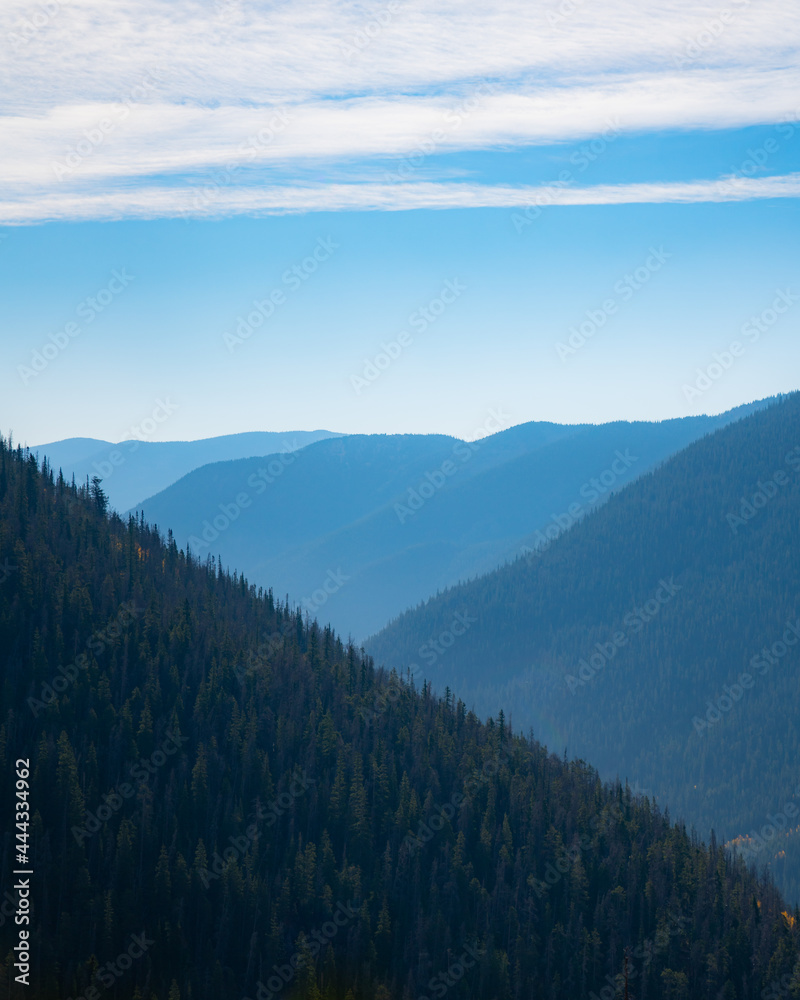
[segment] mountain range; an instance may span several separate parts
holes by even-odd
[[[794,393],[692,444],[609,499],[605,505],[550,543],[483,577],[453,588],[400,616],[365,645],[378,662],[431,683],[440,694],[452,689],[483,718],[503,707],[513,715],[513,724],[555,749],[586,758],[606,777],[625,776],[708,837],[712,829],[759,865],[768,864],[791,901],[800,899],[798,684],[800,669],[800,393]]]
[[[116,443],[90,438],[72,438],[35,446],[31,450],[42,458],[46,456],[51,466],[80,483],[97,476],[103,481],[103,488],[113,508],[120,512],[124,512],[164,489],[191,471],[208,463],[301,448],[312,442],[337,435],[325,430],[288,432],[248,432],[192,441],[151,441],[145,436],[157,428],[159,419],[163,422],[170,416],[173,403],[167,398],[153,410],[154,416],[148,417],[131,430],[129,438]]]
[[[598,425],[562,425],[538,421],[501,429],[507,420],[502,411],[491,413],[483,426],[490,434],[470,442],[443,435],[350,435],[319,441],[295,451],[209,464],[197,469],[137,506],[149,522],[171,529],[178,543],[203,558],[213,556],[255,582],[292,596],[305,610],[361,641],[404,610],[450,586],[489,571],[553,537],[598,507],[616,490],[698,438],[766,404],[762,401],[718,416],[702,416],[655,422],[620,422]]]

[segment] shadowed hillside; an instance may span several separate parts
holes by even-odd
[[[760,831],[780,814],[778,835],[739,842],[753,860],[770,865],[791,899],[800,899],[800,837],[793,811],[800,800],[795,763],[800,756],[797,725],[800,604],[800,394],[794,394],[688,447],[654,472],[639,479],[546,549],[435,599],[396,620],[367,646],[378,661],[404,670],[417,663],[416,677],[427,677],[440,693],[448,685],[482,716],[504,706],[518,724],[554,746],[587,756],[607,776],[621,775],[652,791],[706,836],[712,827],[728,840]],[[441,645],[457,612],[472,618],[466,637]]]
[[[539,744],[512,735],[502,715],[485,726],[459,700],[435,698],[375,669],[372,660],[247,581],[196,561],[142,522],[106,516],[102,488],[76,490],[0,440],[0,662],[3,677],[0,734],[0,795],[10,805],[21,772],[29,783],[27,849],[31,877],[31,996],[44,1000],[100,994],[149,1000],[235,1000],[281,996],[294,1000],[406,1000],[422,996],[587,998],[613,995],[625,964],[642,997],[751,999],[782,977],[797,983],[797,926],[776,892],[713,842],[705,848],[624,787],[602,785],[591,767],[552,756]],[[9,996],[17,930],[3,916],[0,991]],[[8,827],[0,894],[11,891]]]

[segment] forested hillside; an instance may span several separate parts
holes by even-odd
[[[647,789],[707,836],[711,829],[740,845],[757,864],[769,863],[791,900],[800,899],[800,832],[797,828],[799,736],[800,666],[796,634],[800,623],[800,394],[794,394],[700,441],[614,496],[607,505],[540,552],[433,600],[399,619],[366,646],[377,660],[404,670],[416,662],[418,678],[427,677],[437,691],[451,685],[479,715],[513,710],[513,720],[556,748],[585,756],[607,776],[620,775]],[[468,634],[444,647],[437,638],[449,631],[456,612],[471,617]],[[767,829],[766,839],[748,837]]]
[[[193,561],[144,523],[105,517],[105,496],[96,484],[76,490],[3,443],[0,447],[0,644],[3,678],[0,747],[3,803],[12,804],[16,760],[31,759],[33,994],[40,1000],[84,996],[100,982],[109,996],[169,1000],[255,997],[344,998],[451,996],[571,998],[610,994],[626,960],[642,997],[756,997],[763,986],[795,971],[798,931],[776,892],[713,843],[709,851],[624,787],[604,787],[588,765],[558,760],[537,743],[512,736],[502,718],[485,726],[448,693],[442,701],[377,672],[371,660],[246,581]],[[12,927],[4,920],[0,990],[9,996]],[[6,823],[0,894],[11,890],[11,822]]]
[[[97,484],[77,490],[0,440],[0,663],[2,670],[0,793],[6,818],[0,896],[14,883],[11,816],[17,759],[30,758],[32,995],[39,1000],[98,996],[147,1000],[235,1000],[281,996],[306,1000],[411,1000],[423,996],[571,999],[615,995],[625,963],[637,997],[754,999],[772,983],[800,983],[796,918],[769,883],[759,881],[714,841],[707,849],[623,786],[603,786],[590,766],[553,757],[538,743],[512,735],[502,715],[485,725],[448,693],[442,700],[377,671],[371,660],[266,592],[190,558],[145,523],[105,516],[106,498]],[[0,993],[12,997],[14,927],[3,908]]]

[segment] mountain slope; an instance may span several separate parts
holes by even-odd
[[[749,1000],[774,983],[799,982],[797,913],[783,915],[779,894],[712,842],[708,850],[619,785],[604,787],[586,764],[561,762],[535,743],[511,736],[502,718],[484,726],[459,702],[438,700],[375,671],[372,661],[241,579],[197,564],[142,522],[105,519],[103,492],[76,491],[0,441],[0,564],[8,568],[0,585],[0,796],[11,804],[20,759],[30,785],[31,994],[40,1000],[108,994],[150,1000],[236,1000],[284,995],[288,1000],[405,1000],[423,995],[572,1000],[613,995],[626,961],[639,996]],[[8,996],[18,933],[3,909],[0,989]],[[11,895],[15,877],[6,850],[0,893]]]
[[[144,440],[143,435],[150,428],[143,423],[139,436],[115,444],[94,439],[74,438],[37,446],[32,449],[41,458],[46,456],[53,469],[61,469],[68,480],[74,475],[78,484],[99,475],[113,508],[122,513],[165,488],[193,470],[208,463],[268,454],[280,451],[294,451],[318,440],[338,436],[329,431],[267,432],[248,432],[192,441],[155,442]]]
[[[401,617],[366,645],[378,661],[428,677],[440,692],[448,685],[482,715],[504,705],[516,722],[550,744],[587,756],[607,775],[621,774],[648,788],[706,835],[711,828],[731,839],[760,830],[780,812],[785,832],[769,844],[752,842],[758,863],[769,861],[792,899],[800,899],[800,846],[792,815],[800,796],[796,763],[800,753],[797,725],[800,665],[793,638],[800,607],[800,396],[795,394],[694,444],[630,486],[543,551],[447,593]],[[472,617],[468,634],[444,647],[439,641],[458,612]]]
[[[283,455],[261,462],[245,460],[198,470],[140,506],[150,521],[172,529],[180,546],[189,541],[195,554],[220,554],[224,563],[244,572],[250,579],[305,598],[306,609],[360,639],[377,630],[398,613],[442,589],[515,558],[523,546],[536,544],[536,531],[555,533],[575,516],[582,517],[616,489],[699,436],[733,419],[734,414],[650,423],[615,423],[597,426],[536,423],[520,425],[470,443],[441,435],[351,436],[308,446],[293,459]]]

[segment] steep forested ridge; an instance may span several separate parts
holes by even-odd
[[[146,523],[107,516],[101,488],[74,488],[0,440],[0,665],[2,672],[0,799],[5,816],[0,895],[12,892],[14,763],[19,757],[31,760],[32,996],[42,1000],[97,996],[149,1000],[239,1000],[243,997],[409,1000],[419,997],[548,998],[555,1000],[614,995],[627,951],[632,990],[640,998],[755,998],[772,983],[799,982],[797,925],[776,891],[712,841],[708,849],[623,786],[604,786],[589,766],[552,757],[543,746],[510,733],[503,717],[484,725],[449,693],[441,700],[376,670],[372,660],[282,602],[208,562],[201,565]],[[0,994],[15,997],[12,947],[17,933],[3,908],[0,927]]]
[[[699,441],[617,494],[602,508],[539,553],[430,601],[397,620],[366,647],[381,662],[404,669],[415,663],[439,692],[449,683],[481,715],[513,707],[513,721],[560,749],[585,756],[607,776],[618,774],[652,792],[706,837],[713,827],[721,839],[736,840],[759,865],[768,863],[791,901],[800,900],[800,831],[798,827],[800,734],[797,724],[800,689],[800,646],[794,636],[800,612],[800,395],[795,393]],[[455,612],[467,613],[473,620],[468,635],[431,660],[430,642],[447,630]]]

